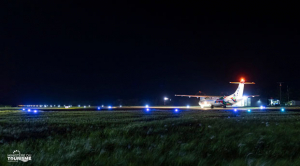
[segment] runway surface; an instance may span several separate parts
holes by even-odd
[[[145,109],[156,110],[172,110],[176,109],[181,110],[224,110],[224,111],[228,110],[228,111],[236,109],[239,111],[249,111],[247,110],[256,111],[260,110],[258,111],[267,110],[265,111],[279,110],[283,109],[287,111],[295,111],[299,110],[300,112],[300,107],[266,107],[262,109],[263,108],[257,107],[230,107],[224,108],[220,107],[210,108],[211,107],[206,108],[202,108],[199,106],[188,106],[190,107],[184,106],[148,106],[150,107],[142,106],[121,106],[123,107],[117,106],[102,106],[104,107],[98,106],[92,106],[90,107],[72,107],[68,108],[62,107],[1,107],[0,110],[15,110],[30,109],[34,110],[53,111],[82,111],[86,110],[86,111],[107,110],[141,110]]]

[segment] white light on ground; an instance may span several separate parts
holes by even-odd
[[[190,106],[188,105],[185,107],[190,108]]]
[[[147,105],[144,107],[148,108],[150,106]]]

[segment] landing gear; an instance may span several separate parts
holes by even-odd
[[[223,108],[226,108],[226,105],[224,105]]]
[[[211,105],[212,110],[214,107],[214,105]]]

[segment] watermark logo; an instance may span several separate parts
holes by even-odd
[[[16,162],[20,161],[25,162],[31,161],[31,154],[20,154],[22,153],[18,150],[14,150],[13,153],[14,154],[7,154],[8,162]]]

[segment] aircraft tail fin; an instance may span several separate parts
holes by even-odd
[[[245,84],[256,84],[253,82],[245,82],[244,78],[243,80],[242,78],[240,82],[229,82],[232,84],[239,84],[238,88],[237,89],[233,95],[232,93],[232,96],[240,98],[243,97],[244,85]]]

